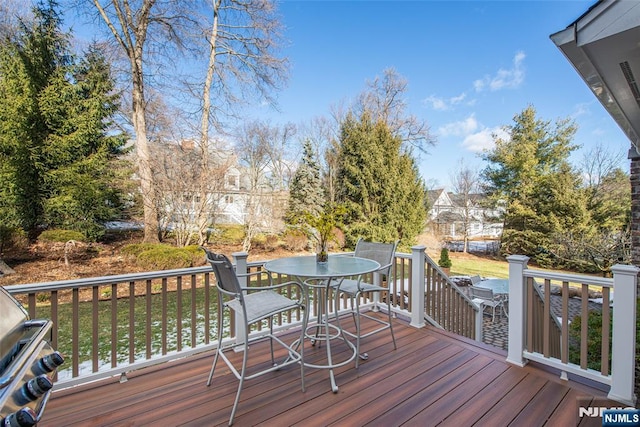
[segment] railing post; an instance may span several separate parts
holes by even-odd
[[[634,393],[635,367],[636,333],[637,276],[640,270],[637,266],[616,264],[611,269],[614,281],[613,290],[614,295],[613,306],[612,350],[611,381],[611,387],[608,395],[609,399],[635,406],[637,398]]]
[[[523,273],[527,268],[529,257],[521,255],[512,255],[507,257],[509,264],[509,287],[508,310],[509,314],[508,321],[508,347],[507,362],[523,367],[526,363],[522,356],[524,348],[525,326],[525,283]]]
[[[412,266],[411,275],[412,279],[410,293],[411,291],[411,319],[410,326],[417,328],[421,328],[425,326],[425,277],[425,266],[426,260],[425,255],[426,247],[422,245],[412,246]]]
[[[479,342],[483,342],[483,326],[484,318],[483,314],[484,314],[482,307],[479,307],[477,311],[476,310],[475,329],[475,340]]]
[[[235,312],[235,338],[236,344],[243,344],[247,338],[247,332],[244,325],[244,318],[239,313]],[[236,267],[236,273],[244,275],[248,272],[247,267],[248,252],[236,252],[231,254],[235,261]],[[238,279],[241,287],[247,287],[248,285],[247,278],[239,276]],[[241,350],[242,348],[238,346],[237,350]]]

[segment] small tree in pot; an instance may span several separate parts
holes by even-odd
[[[342,218],[347,210],[341,205],[336,205],[331,203],[327,203],[324,208],[319,214],[315,215],[308,213],[305,214],[308,235],[316,242],[317,254],[317,258],[318,262],[328,262],[328,246],[331,241],[336,241],[336,237],[335,233],[336,229],[341,223]]]
[[[440,256],[439,261],[438,259],[438,264],[441,268],[446,274],[449,274],[452,263],[451,259],[449,257],[449,252],[447,248],[446,247],[441,249]]]

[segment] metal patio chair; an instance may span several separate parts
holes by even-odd
[[[344,330],[344,333],[356,339],[356,350],[355,367],[358,367],[359,358],[368,359],[368,353],[360,354],[360,340],[389,328],[395,350],[397,348],[392,324],[391,301],[391,295],[389,287],[391,269],[398,242],[388,243],[369,242],[359,238],[354,253],[355,257],[367,258],[377,261],[381,267],[373,273],[379,273],[386,278],[387,286],[382,286],[382,278],[380,284],[364,282],[362,275],[355,279],[344,279],[334,285],[336,292],[336,308],[341,296],[346,295],[352,301],[350,305],[356,328],[356,334]],[[388,321],[384,321],[366,314],[360,311],[360,296],[364,293],[387,292],[386,298]],[[361,334],[360,316],[379,322],[381,326],[364,334]],[[336,309],[336,321],[340,328],[339,313]]]
[[[469,295],[473,302],[478,305],[480,309],[484,311],[485,307],[490,307],[492,311],[492,322],[494,322],[495,318],[496,309],[502,310],[506,313],[504,306],[504,300],[494,294],[493,290],[477,286],[470,286],[469,291]]]
[[[274,371],[291,364],[300,364],[302,388],[303,393],[305,389],[304,378],[304,350],[303,339],[308,317],[308,313],[306,309],[306,293],[303,287],[297,282],[289,282],[273,285],[269,275],[269,286],[241,287],[238,277],[247,277],[258,274],[268,274],[263,271],[247,274],[237,274],[230,260],[224,254],[217,254],[203,248],[206,254],[206,259],[211,265],[217,281],[218,299],[218,345],[206,386],[210,386],[218,360],[221,357],[239,381],[238,388],[228,425],[232,425],[240,397],[244,381]],[[303,322],[301,330],[300,340],[295,349],[273,334],[273,316],[296,309],[303,310]],[[266,339],[270,340],[271,357],[272,367],[247,375],[247,362],[250,343]],[[225,309],[229,309],[229,313],[235,312],[243,322],[245,334],[241,342],[222,347],[222,335]],[[225,351],[239,348],[243,350],[242,366],[239,371],[225,354]],[[249,337],[250,325],[263,322],[268,323],[269,333]],[[286,357],[277,364],[274,358],[274,341],[287,351]],[[277,291],[288,287],[297,288],[298,299],[290,299]]]

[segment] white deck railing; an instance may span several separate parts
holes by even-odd
[[[47,318],[53,321],[51,340],[53,347],[62,351],[67,361],[59,371],[56,388],[67,387],[115,375],[121,375],[124,381],[126,372],[216,348],[216,302],[215,279],[209,266],[191,268],[117,275],[41,283],[8,286],[7,290],[22,302],[27,309],[31,318]],[[449,330],[474,338],[476,312],[472,304],[453,294],[458,290],[425,254],[423,246],[414,247],[411,254],[397,253],[389,282],[390,290],[391,305],[394,313],[410,320],[412,327],[424,327],[426,318],[433,324],[435,318]],[[234,253],[234,261],[239,272],[250,272],[262,269],[264,261],[248,262],[246,253]],[[284,329],[299,325],[299,312],[279,319],[277,328]],[[225,325],[227,340],[245,335],[236,329],[236,322],[232,321]],[[386,308],[375,295],[371,300],[363,298],[362,307],[368,306],[372,309]],[[447,304],[457,308],[432,312],[436,302]],[[330,313],[347,309],[348,300],[342,300],[339,307],[330,307]],[[312,294],[311,314],[315,312],[312,302],[316,300]],[[291,279],[279,276],[278,282]]]
[[[570,375],[577,375],[610,386],[609,399],[635,406],[634,383],[635,376],[637,279],[639,268],[628,265],[616,265],[612,267],[613,279],[582,275],[564,274],[526,268],[529,258],[525,256],[514,255],[509,257],[509,336],[507,361],[522,367],[529,360],[559,369],[564,380]],[[590,291],[598,290],[602,297],[601,308],[595,310],[589,302]],[[589,345],[593,338],[593,331],[602,331],[597,338],[602,343],[595,356]],[[561,296],[551,297],[555,287],[561,291]],[[541,310],[536,316],[536,305],[541,301]],[[570,292],[578,293],[578,299],[570,298]],[[575,306],[576,313],[571,313],[571,306]],[[559,299],[552,304],[552,298]],[[600,365],[598,370],[593,365]]]

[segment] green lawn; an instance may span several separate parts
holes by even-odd
[[[505,260],[497,260],[475,256],[475,255],[450,252],[450,257],[452,261],[452,266],[450,272],[450,276],[468,276],[479,275],[483,277],[508,278],[508,269],[509,263]],[[542,270],[559,273],[580,274],[589,274],[583,273],[577,273],[572,271],[551,269],[544,269],[529,264],[528,268],[535,270]]]
[[[479,275],[483,277],[508,278],[508,263],[505,261],[494,260],[478,257],[462,256],[456,253],[450,253],[450,257],[452,261],[450,276],[468,276]]]

